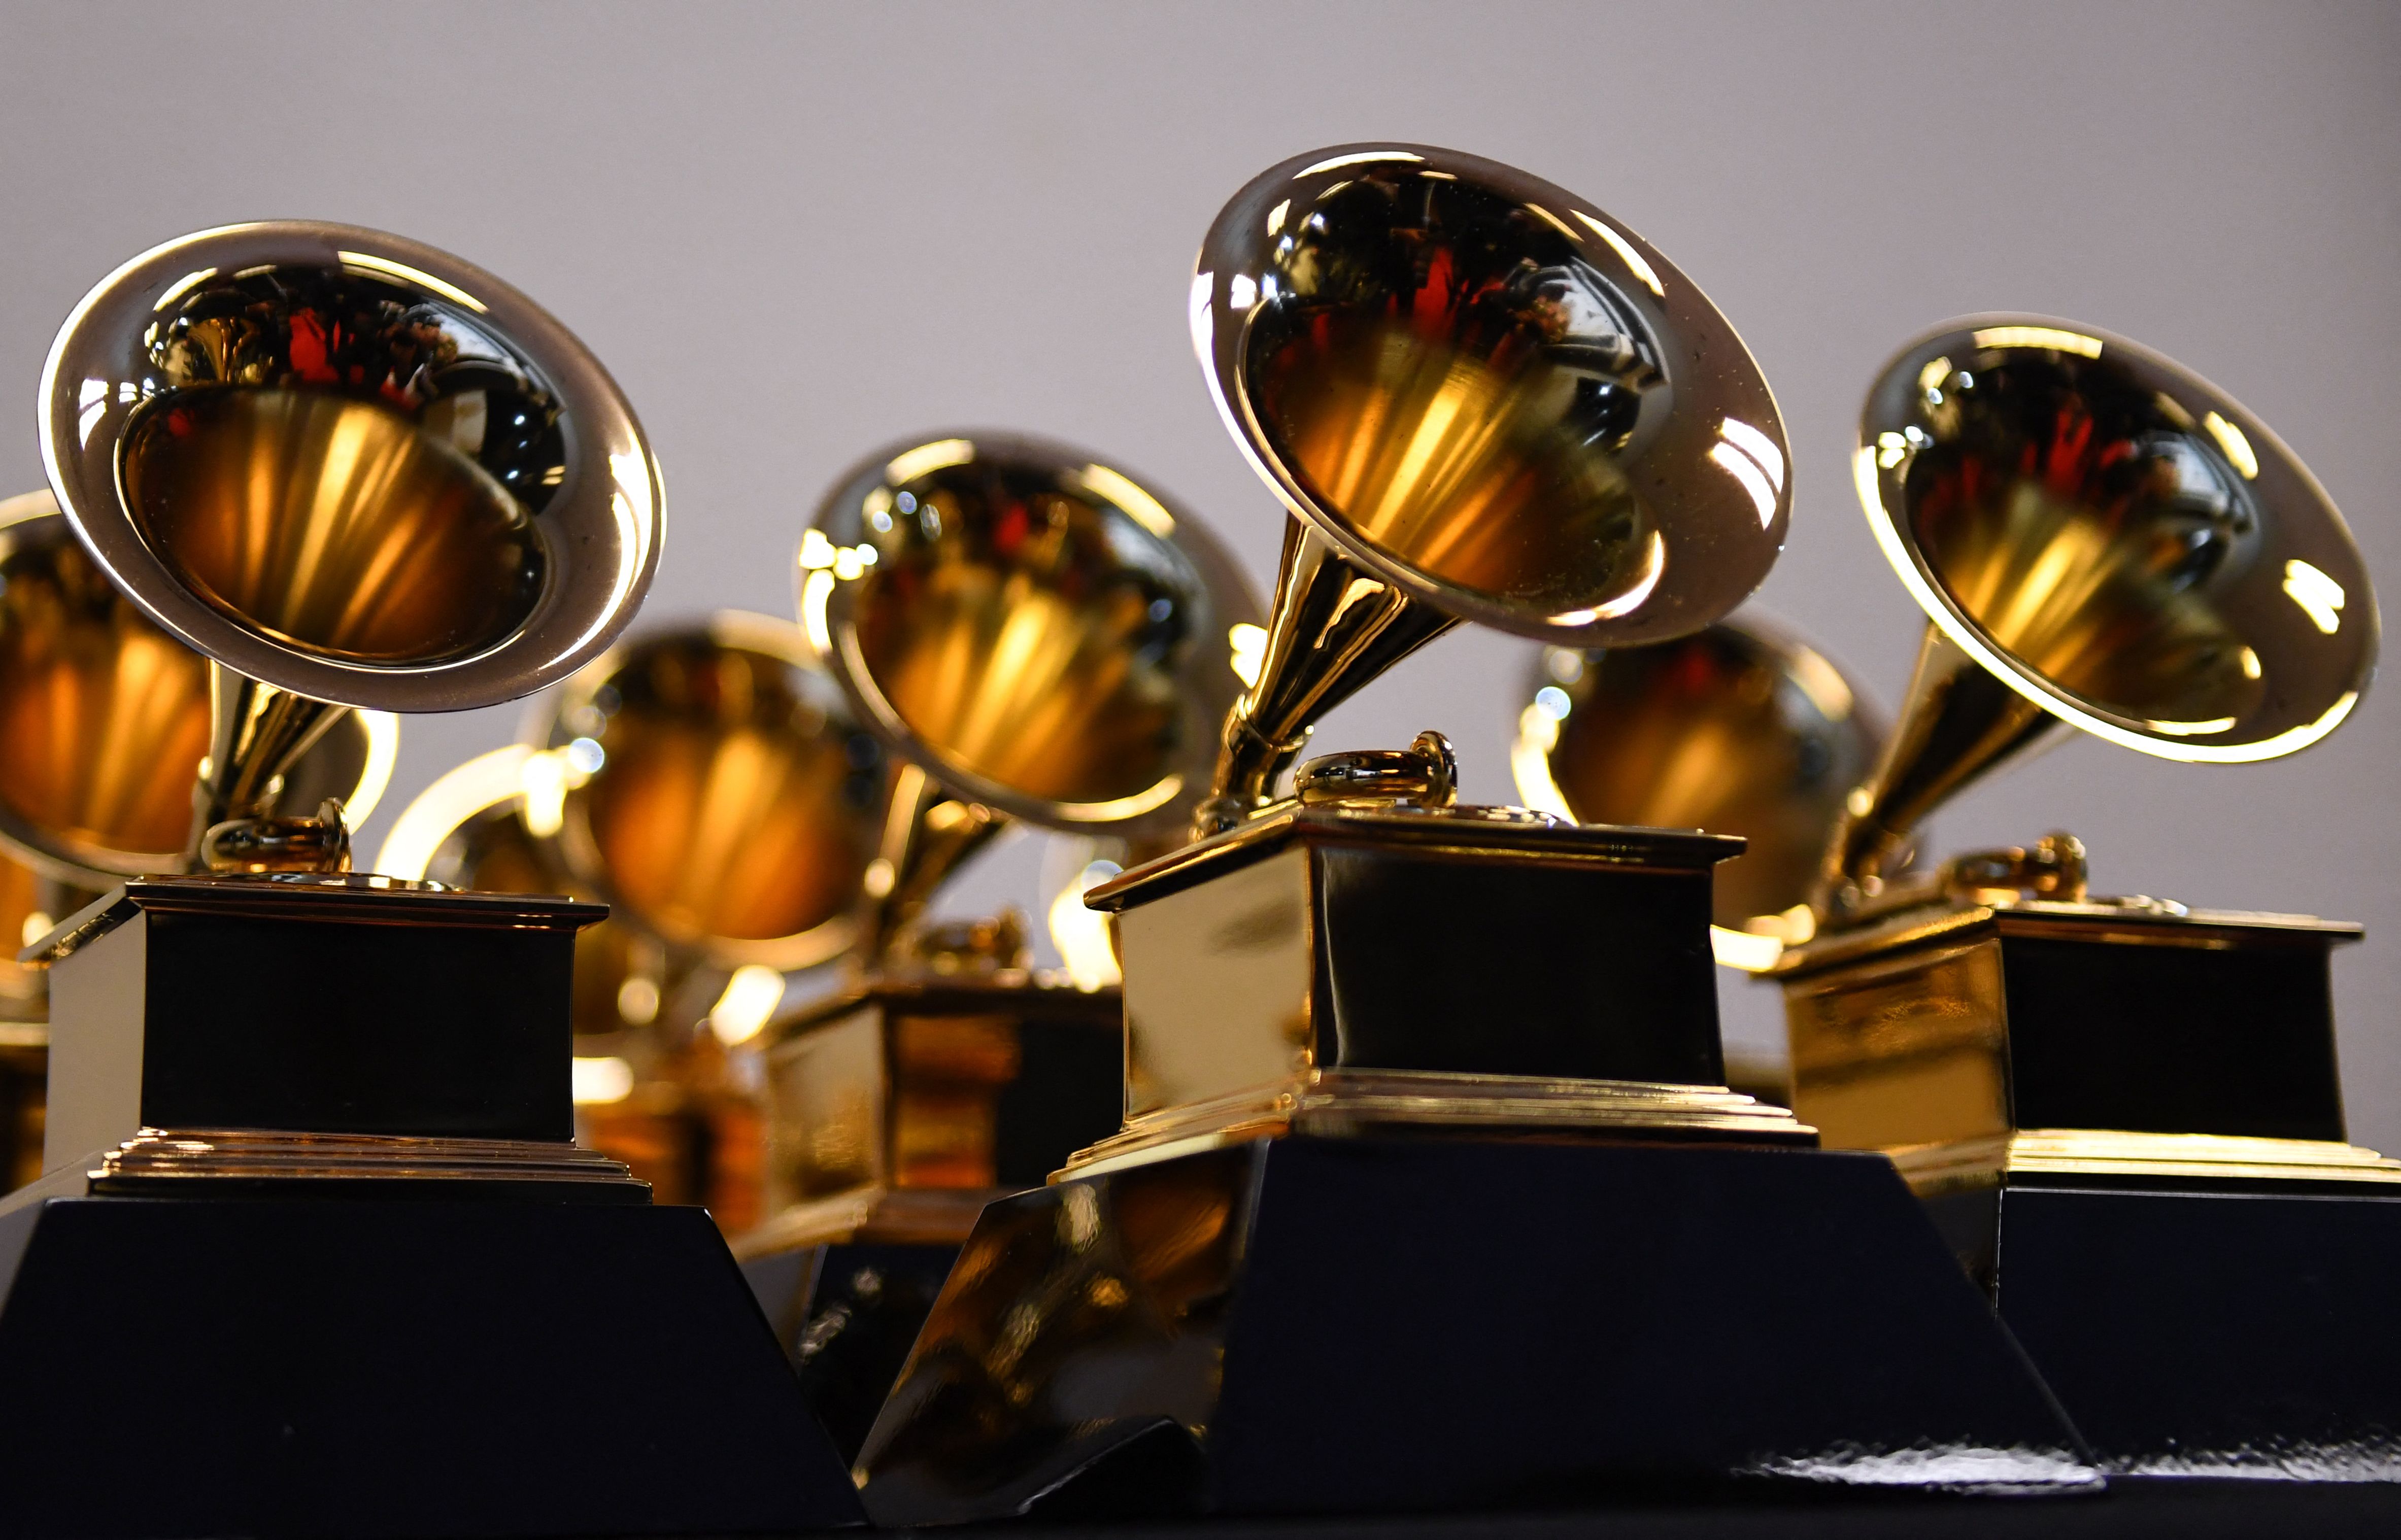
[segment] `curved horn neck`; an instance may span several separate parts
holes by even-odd
[[[1880,888],[1886,865],[1907,843],[1914,830],[1935,809],[1978,778],[2064,732],[2066,724],[2013,689],[1981,665],[1937,626],[1929,622],[1896,727],[1874,773],[1854,792],[1830,842],[1812,906],[1821,917],[1838,921]]]
[[[1456,619],[1406,594],[1398,586],[1365,571],[1297,518],[1289,520],[1257,679],[1227,715],[1211,795],[1195,814],[1194,832],[1199,837],[1236,826],[1272,800],[1279,779],[1301,751],[1316,720],[1399,661],[1458,623]]]
[[[197,852],[209,830],[230,821],[260,819],[271,811],[281,779],[351,707],[302,697],[264,684],[212,660],[210,667],[212,721],[210,755],[195,792],[195,825],[190,848]]]
[[[921,920],[932,897],[948,877],[1009,826],[1008,816],[983,805],[956,798],[917,765],[903,762],[895,770],[882,843],[862,908],[857,956],[871,972],[890,962]]]

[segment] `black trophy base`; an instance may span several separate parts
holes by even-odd
[[[2092,1491],[2099,1482],[2056,1405],[1886,1159],[1876,1155],[1573,1143],[1282,1138],[1129,1166],[995,1202],[984,1211],[859,1459],[869,1515],[883,1526],[957,1522],[1019,1514],[1120,1518],[1166,1513],[1394,1512],[1562,1505],[1636,1493],[1895,1487]]]
[[[92,1536],[459,1536],[789,1532],[860,1521],[848,1473],[816,1426],[720,1238],[703,1209],[610,1204],[429,1200],[331,1201],[263,1193],[235,1197],[69,1197],[30,1202],[0,1217],[0,1533]]]
[[[2394,1280],[2401,1277],[2401,1197],[2360,1194],[2069,1189],[2013,1186],[1936,1197],[1929,1206],[1969,1266],[1988,1277],[2000,1313],[2108,1470],[2153,1476],[2240,1476],[2315,1480],[2401,1480],[2401,1315],[2394,1311]]]
[[[856,1458],[960,1251],[953,1244],[866,1244],[846,1242],[799,1247],[745,1260],[741,1269],[801,1380],[803,1396],[846,1465]]]

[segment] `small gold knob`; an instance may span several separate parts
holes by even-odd
[[[1451,807],[1457,800],[1458,766],[1455,753],[1445,735],[1431,729],[1420,733],[1406,750],[1358,750],[1319,756],[1301,764],[1294,778],[1297,797],[1304,806],[1368,807],[1403,805],[1433,810]]]

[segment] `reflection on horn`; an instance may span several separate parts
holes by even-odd
[[[646,443],[614,383],[556,322],[500,279],[446,254],[380,232],[309,222],[264,222],[188,235],[133,259],[85,297],[53,344],[43,384],[44,454],[53,488],[101,579],[208,661],[125,685],[171,715],[176,688],[210,702],[212,719],[190,758],[207,760],[197,795],[176,797],[178,831],[142,827],[143,850],[177,852],[207,870],[346,869],[354,806],[330,821],[295,803],[289,784],[305,756],[350,709],[451,710],[499,703],[561,679],[607,645],[638,606],[657,560],[661,497]],[[116,799],[113,815],[155,821],[165,813]]]
[[[2367,686],[2377,652],[2378,617],[2365,568],[2336,506],[2283,442],[2222,391],[2165,358],[2106,334],[2037,318],[1978,318],[1930,333],[1889,363],[1869,395],[1855,462],[1860,496],[1880,544],[1931,620],[1899,723],[1876,771],[1856,790],[1820,865],[1816,907],[1836,921],[1879,906],[1896,853],[1931,808],[2067,724],[2164,758],[2240,763],[2296,752],[2339,726]]]
[[[1603,649],[1545,648],[1532,672],[1511,759],[1516,785],[1529,806],[1585,823],[1702,830],[1745,838],[1745,853],[1717,868],[1714,884],[1713,941],[1719,962],[1752,972],[1772,963],[1784,945],[1806,940],[1815,929],[1808,903],[1829,834],[1882,746],[1882,730],[1852,683],[1822,655],[1763,621],[1747,616],[1667,644]]]
[[[1242,688],[1242,645],[1261,618],[1237,566],[1200,523],[1128,475],[1070,446],[1015,434],[949,435],[880,453],[837,484],[801,543],[798,578],[801,610],[865,721],[924,775],[897,783],[874,922],[886,944],[946,870],[1013,816],[1049,826],[1137,836],[1181,826],[1203,789],[1216,751],[1216,727]]]
[[[1271,804],[1313,721],[1400,659],[1464,619],[1569,646],[1636,644],[1687,634],[1733,606],[1761,580],[1780,544],[1790,501],[1780,421],[1768,390],[1726,321],[1666,258],[1565,190],[1491,161],[1422,146],[1360,148],[1289,161],[1256,179],[1223,210],[1203,245],[1191,295],[1193,338],[1222,416],[1253,464],[1292,512],[1258,678],[1226,718],[1209,797],[1193,824],[1200,835],[1229,829]],[[1682,362],[1696,356],[1722,361],[1705,372]]]

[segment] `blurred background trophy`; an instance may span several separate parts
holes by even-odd
[[[1078,1149],[1111,1135],[1122,1113],[1122,1007],[1105,933],[1076,900],[1086,877],[1176,842],[1207,783],[1217,723],[1241,689],[1260,633],[1258,606],[1231,559],[1191,514],[1086,451],[1023,435],[981,432],[934,437],[878,453],[838,481],[799,547],[797,598],[806,630],[863,721],[890,747],[894,768],[881,848],[866,873],[855,981],[769,1028],[769,1220],[736,1247],[830,1434],[855,1453],[967,1234],[989,1199],[1040,1183]],[[1069,966],[1057,974],[1034,972],[1022,914],[937,921],[927,908],[942,880],[1013,822],[1076,837],[1059,939]]]
[[[148,620],[93,565],[47,490],[0,501],[0,932],[10,943],[0,971],[0,1183],[14,1190],[43,1171],[48,1008],[46,969],[16,961],[16,947],[30,946],[125,877],[179,870],[192,832],[193,792],[209,737],[209,664]],[[331,796],[353,822],[371,813],[389,779],[397,747],[397,719],[387,712],[347,712],[284,773],[274,796],[279,806],[311,811]]]
[[[264,1531],[579,1533],[816,1526],[855,1516],[855,1499],[703,1215],[654,1206],[623,1164],[572,1143],[569,997],[573,935],[606,911],[572,899],[471,893],[353,872],[342,804],[288,811],[301,761],[350,709],[456,710],[515,698],[569,675],[629,620],[656,567],[662,516],[657,471],[634,415],[597,361],[533,303],[484,271],[409,240],[348,226],[288,222],[231,226],[173,240],[126,264],[78,304],[53,345],[41,388],[42,443],[53,491],[91,567],[154,623],[207,659],[206,757],[184,817],[190,842],[69,917],[23,955],[49,965],[48,1175],[0,1207],[13,1270],[0,1318],[0,1373],[18,1392],[0,1417],[0,1488],[28,1530],[159,1535]],[[208,1408],[100,1481],[89,1479],[89,1430],[120,1413],[125,1383],[162,1404]],[[591,1427],[639,1421],[642,1459],[595,1459]],[[648,1331],[617,1330],[624,1297],[677,1301]],[[112,746],[85,767],[96,787],[121,763]]]
[[[392,827],[377,869],[487,892],[562,893],[609,903],[611,917],[578,935],[573,1002],[579,1134],[584,1141],[624,1161],[663,1203],[705,1205],[729,1236],[752,1229],[765,1214],[763,1082],[756,1048],[792,975],[847,955],[858,934],[855,907],[880,835],[885,773],[882,745],[865,731],[792,621],[723,611],[698,625],[645,631],[582,669],[529,725],[526,743],[476,757],[430,786]]]
[[[1949,324],[1904,348],[1870,390],[1855,460],[1859,493],[1883,551],[1930,619],[1908,697],[1883,756],[1832,828],[1815,894],[1816,936],[1780,957],[1798,1111],[1832,1145],[1888,1151],[2099,1452],[2120,1470],[2391,1478],[2401,1473],[2389,1431],[2401,1424],[2401,1355],[2382,1301],[2401,1247],[2401,1164],[2346,1142],[2327,958],[2360,928],[2307,916],[2193,909],[2173,900],[2090,894],[2083,843],[2066,833],[1899,876],[1892,859],[1928,811],[1986,772],[2076,729],[2161,757],[2208,763],[2261,761],[2305,748],[2342,724],[2369,683],[2380,628],[2367,571],[2335,505],[2286,445],[2227,394],[2163,357],[2093,329],[2037,317],[1987,316]]]
[[[1815,928],[1810,904],[1828,832],[1882,749],[1882,727],[1855,683],[1820,653],[1767,621],[1747,615],[1667,643],[1600,649],[1543,648],[1530,675],[1511,756],[1513,778],[1528,807],[1581,823],[1699,828],[1745,839],[1745,851],[1716,870],[1712,904],[1711,948],[1720,965],[1753,974],[1774,963],[1788,941],[1805,940]],[[1780,1106],[1790,1102],[1786,1056],[1727,1041],[1725,1072],[1730,1086]]]
[[[1256,678],[1226,715],[1194,843],[1093,888],[1088,902],[1115,915],[1125,980],[1125,1117],[1118,1134],[1078,1152],[1047,1187],[986,1207],[858,1460],[870,1514],[898,1525],[1074,1507],[1242,1512],[1502,1506],[1641,1483],[1776,1479],[2089,1486],[2071,1433],[1882,1160],[1813,1153],[1807,1126],[1722,1084],[1709,935],[1712,871],[1741,841],[1697,832],[1574,825],[1524,809],[1461,806],[1447,743],[1320,756],[1282,784],[1317,717],[1416,647],[1469,620],[1575,648],[1663,641],[1700,630],[1739,603],[1775,560],[1788,518],[1787,457],[1776,403],[1737,336],[1696,288],[1653,249],[1566,190],[1486,160],[1421,146],[1360,145],[1302,155],[1259,176],[1225,207],[1204,241],[1188,299],[1194,341],[1225,425],[1292,514]]]

